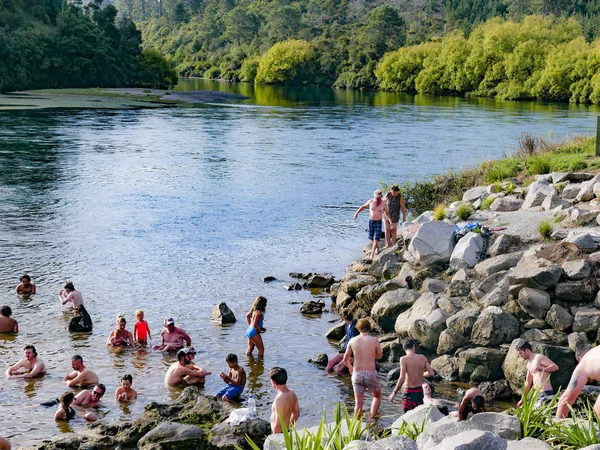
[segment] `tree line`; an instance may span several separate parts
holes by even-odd
[[[142,50],[141,33],[133,22],[126,19],[117,20],[117,9],[112,4],[101,8],[102,0],[96,0],[83,4],[79,1],[71,2],[64,0],[0,0],[0,92],[28,89],[78,87],[167,86],[176,82],[177,74],[160,52],[150,49]]]

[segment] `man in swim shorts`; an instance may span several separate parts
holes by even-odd
[[[74,372],[71,373],[65,376],[64,380],[68,387],[82,386],[87,386],[97,384],[99,380],[97,375],[91,370],[86,367],[83,362],[83,358],[79,355],[74,355],[71,362]]]
[[[372,248],[369,262],[372,262],[374,256],[380,252],[378,247],[381,236],[383,214],[391,223],[391,219],[387,207],[387,203],[382,200],[382,191],[378,189],[374,191],[374,198],[368,201],[358,209],[354,215],[354,219],[356,220],[360,212],[367,208],[370,210],[369,221],[369,238],[372,242]]]
[[[18,332],[18,324],[16,320],[11,317],[12,311],[10,307],[6,305],[1,306],[0,327],[0,333],[14,333]]]
[[[360,334],[349,341],[343,360],[352,375],[352,382],[355,395],[355,406],[354,413],[356,417],[361,416],[364,402],[365,391],[369,390],[373,396],[370,415],[373,420],[377,415],[381,400],[381,383],[375,365],[375,360],[382,357],[382,352],[379,340],[375,337],[368,335],[371,329],[371,325],[368,319],[359,319],[356,325],[356,328]]]
[[[9,378],[30,378],[45,374],[46,370],[46,367],[43,361],[37,357],[37,351],[33,345],[26,345],[24,348],[25,357],[23,359],[7,369],[6,374]],[[24,372],[19,371],[24,368]]]
[[[523,394],[523,396],[529,392],[532,387],[536,391],[540,391],[538,398],[534,406],[538,407],[541,406],[543,402],[551,400],[555,394],[550,379],[551,373],[558,371],[559,369],[558,365],[556,364],[546,356],[534,353],[529,342],[525,341],[517,345],[516,349],[520,357],[527,361],[527,370],[526,385]],[[523,397],[517,404],[517,408],[521,407],[523,403]]]
[[[153,349],[161,350],[166,352],[175,351],[182,349],[184,345],[191,346],[191,339],[187,333],[182,329],[175,326],[175,322],[173,318],[166,318],[164,321],[164,328],[161,332],[161,345],[154,346]]]
[[[434,372],[425,356],[416,353],[416,340],[407,337],[403,342],[403,349],[407,355],[400,358],[400,376],[396,385],[388,400],[393,403],[396,393],[403,387],[402,405],[405,412],[409,411],[424,403],[424,396],[422,382],[424,377],[429,378],[434,376]]]
[[[177,361],[170,366],[165,376],[165,383],[170,386],[185,385],[204,384],[206,372],[204,371],[199,371],[189,366],[189,361],[187,357],[187,352],[184,350],[179,350],[177,354]]]

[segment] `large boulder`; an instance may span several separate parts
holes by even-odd
[[[225,422],[217,423],[210,431],[210,443],[215,449],[230,450],[234,450],[237,448],[248,448],[245,436],[247,436],[254,442],[260,446],[264,443],[265,437],[271,433],[271,427],[269,422],[259,418],[250,420],[246,420],[235,426],[233,426]]]
[[[470,309],[466,309],[458,312],[447,319],[446,324],[448,328],[453,330],[465,337],[470,337],[472,332],[472,328],[480,314],[480,310]]]
[[[457,243],[452,252],[450,259],[450,265],[452,269],[470,268],[475,266],[479,262],[484,244],[482,236],[479,233],[469,232],[461,239]]]
[[[592,200],[595,196],[594,191],[594,186],[600,182],[600,175],[596,175],[595,177],[586,182],[582,183],[581,188],[579,192],[576,197],[576,200],[579,202]]]
[[[484,346],[496,346],[506,342],[510,342],[519,335],[519,321],[510,314],[501,308],[494,306],[488,306],[481,314],[473,326],[471,339],[474,344]]]
[[[430,449],[439,444],[446,438],[457,435],[462,432],[472,430],[487,431],[495,434],[506,440],[515,440],[521,438],[521,424],[517,417],[505,414],[488,412],[475,415],[468,420],[459,422],[454,417],[447,417],[427,426],[423,433],[421,433],[417,439],[417,444],[420,449]],[[482,450],[488,447],[480,446],[479,449]]]
[[[338,341],[344,338],[346,334],[345,326],[345,322],[343,321],[342,321],[332,327],[326,332],[325,337],[328,339]]]
[[[587,261],[581,259],[579,260],[569,261],[565,261],[562,266],[563,271],[566,277],[572,280],[578,280],[585,279],[589,277],[591,273],[591,268]]]
[[[568,182],[575,183],[579,183],[587,181],[593,178],[593,174],[582,172],[553,172],[551,175],[553,184]]]
[[[397,280],[393,279],[383,282],[364,286],[356,295],[356,304],[361,308],[367,311],[369,311],[382,295],[388,292],[396,290],[401,288],[401,283]]]
[[[573,327],[573,332],[586,332],[595,331],[600,328],[600,310],[594,308],[586,307],[578,308],[574,318]]]
[[[511,253],[522,250],[523,250],[527,247],[523,242],[520,236],[516,235],[506,234],[494,234],[490,239],[490,244],[488,248],[487,253],[489,256],[493,257],[504,254]]]
[[[507,446],[507,441],[490,431],[474,430],[468,430],[446,438],[430,450],[506,450]]]
[[[409,327],[408,335],[414,339],[416,339],[422,347],[435,351],[437,348],[440,334],[446,327],[446,320],[451,315],[439,308],[433,311],[424,319],[415,320]]]
[[[567,337],[566,333],[557,330],[551,329],[544,329],[542,330],[533,328],[535,329],[530,329],[521,335],[521,338],[528,340],[530,342],[534,341],[556,345],[563,345],[567,344]]]
[[[463,193],[462,202],[467,202],[472,203],[476,201],[481,199],[485,199],[488,195],[488,186],[480,186],[469,189]]]
[[[499,255],[483,261],[477,264],[474,269],[480,276],[487,277],[498,272],[514,268],[523,256],[524,251],[515,252]]]
[[[541,206],[546,197],[556,194],[556,190],[552,184],[545,181],[536,181],[529,186],[526,197],[521,209],[527,209],[539,206]]]
[[[531,288],[524,288],[520,290],[518,297],[518,302],[521,307],[526,313],[535,318],[544,318],[551,305],[550,296],[546,291],[539,290]]]
[[[566,200],[572,200],[576,198],[578,194],[581,190],[582,185],[578,183],[574,184],[569,184],[564,187],[561,193],[561,197]]]
[[[437,306],[438,296],[431,293],[425,293],[420,296],[408,310],[400,314],[397,318],[394,327],[395,332],[399,334],[402,337],[406,337],[413,322],[420,319],[426,319]]]
[[[432,222],[424,223],[419,229],[409,244],[405,257],[408,257],[424,266],[427,266],[439,263],[447,263],[450,259],[454,246],[453,236],[456,229],[456,225],[451,225],[441,221],[434,221]]]
[[[569,205],[570,203],[559,195],[555,195],[547,196],[544,200],[541,205],[543,210],[548,211],[552,210],[560,206],[565,205]]]
[[[512,400],[512,392],[508,386],[507,380],[498,380],[492,382],[488,381],[481,383],[478,387],[483,394],[487,402],[491,402],[496,399],[501,400]]]
[[[571,207],[563,211],[565,215],[566,214],[568,221],[575,225],[582,226],[586,225],[594,220],[598,215],[598,210],[589,210],[581,208],[575,207]]]
[[[469,344],[469,340],[464,336],[460,333],[452,329],[445,329],[440,333],[436,352],[438,355],[454,353],[457,349],[467,346]]]
[[[206,434],[203,429],[197,426],[172,422],[161,422],[158,426],[142,437],[138,443],[138,448],[140,449],[157,447],[163,449],[172,449],[174,450],[186,448],[206,448],[208,443]]]
[[[507,450],[551,450],[550,446],[544,442],[540,440],[528,437],[520,440],[508,441]],[[598,449],[600,450],[600,445]]]
[[[455,381],[458,379],[458,375],[459,361],[457,357],[453,356],[445,355],[444,355],[432,360],[430,364],[433,369],[437,375],[448,381]]]
[[[503,212],[507,212],[516,211],[522,208],[524,200],[520,199],[515,196],[506,196],[504,197],[496,198],[492,203],[489,208],[492,211]]]
[[[547,324],[548,324],[553,328],[559,331],[564,331],[570,328],[573,324],[573,316],[569,312],[569,311],[559,305],[554,304],[549,309],[545,319]]]
[[[212,311],[211,317],[211,321],[220,324],[226,324],[235,323],[236,319],[234,314],[224,301],[216,305],[215,305]]]
[[[560,387],[565,388],[575,367],[576,363],[573,351],[568,348],[536,342],[530,342],[535,353],[539,353],[546,356],[559,366],[559,370],[551,374],[551,382],[555,392]],[[511,389],[516,393],[521,394],[523,385],[527,374],[527,362],[519,357],[516,347],[525,341],[519,338],[514,340],[510,346],[503,365],[503,369],[505,377]]]
[[[502,364],[507,353],[503,350],[489,348],[479,347],[460,352],[458,356],[459,362],[459,376],[462,380],[469,381],[473,383],[477,383],[485,381],[494,381],[505,377],[502,370]]]
[[[335,283],[335,277],[328,275],[316,274],[312,274],[314,275],[310,276],[306,283],[306,287],[310,289],[315,288],[325,288],[330,286]]]
[[[506,272],[498,272],[491,275],[481,282],[472,290],[472,294],[477,300],[479,304],[485,307],[492,306],[502,306],[506,304],[509,299],[510,290],[510,286]]]
[[[399,361],[400,357],[406,355],[402,348],[402,345],[397,338],[396,340],[390,341],[381,342],[382,356],[379,362],[388,362],[395,363]]]
[[[596,250],[598,246],[595,241],[592,235],[583,230],[571,230],[568,234],[561,242],[567,243],[574,244],[581,250]]]
[[[399,315],[413,305],[420,295],[418,292],[408,289],[401,288],[384,293],[374,305],[371,310],[371,316],[385,332],[393,331],[396,320]]]
[[[361,273],[351,272],[345,274],[341,281],[340,288],[350,296],[355,297],[358,292],[365,286],[373,284],[377,282],[377,280],[374,276]]]
[[[509,281],[511,285],[520,285],[524,287],[529,287],[541,290],[546,290],[556,284],[559,280],[562,273],[562,269],[559,265],[551,263],[544,259],[532,257],[527,258],[523,257],[519,262],[516,267],[512,268],[508,273]]]
[[[593,301],[598,290],[596,283],[593,279],[585,279],[587,280],[570,281],[557,283],[555,287],[555,296],[557,301],[566,302],[589,303]]]
[[[391,426],[392,433],[397,434],[403,423],[414,424],[420,427],[424,423],[431,424],[444,418],[444,416],[436,406],[423,404],[423,405],[418,406],[412,410],[405,413],[396,420]]]

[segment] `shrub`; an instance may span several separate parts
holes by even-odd
[[[517,155],[524,157],[532,156],[536,154],[540,147],[541,142],[542,142],[540,138],[534,138],[530,133],[526,132],[519,137],[519,146],[517,150]]]
[[[569,449],[578,449],[594,445],[600,443],[600,420],[589,403],[587,403],[582,416],[576,415],[572,408],[569,407],[571,412],[572,420],[568,420],[559,422],[552,422],[549,428],[546,432],[547,440],[554,448],[559,447]]]
[[[414,215],[418,215],[426,211],[432,210],[434,208],[436,199],[438,196],[435,181],[417,181],[412,183],[406,183],[402,186],[400,186],[400,194],[404,197],[406,208]]]
[[[509,195],[514,193],[516,187],[514,183],[512,182],[508,182],[504,188],[504,192]]]
[[[260,55],[254,55],[249,57],[244,60],[241,66],[240,73],[240,81],[247,82],[254,82],[256,77],[260,60]]]
[[[203,78],[212,80],[220,78],[221,75],[221,71],[219,67],[212,66],[204,72]]]
[[[550,161],[547,156],[534,156],[529,158],[527,162],[527,169],[529,174],[545,174],[550,173],[552,169]]]
[[[288,40],[275,44],[261,57],[255,79],[255,82],[259,84],[276,84],[287,85],[304,84],[312,82],[315,76],[316,64],[316,54],[311,44],[302,40]]]
[[[490,164],[486,171],[486,181],[490,184],[497,182],[500,182],[508,178],[514,177],[518,173],[519,169],[518,161],[514,158],[509,158],[505,159],[499,160]]]
[[[495,201],[495,198],[493,198],[487,197],[481,204],[480,209],[483,210],[488,210],[493,202]]]
[[[559,396],[559,392],[555,394],[551,401],[544,403],[540,406],[536,408],[536,403],[539,395],[542,389],[531,389],[525,394],[525,386],[523,386],[523,402],[520,408],[513,410],[513,414],[520,420],[522,428],[523,437],[528,437],[540,439],[544,436],[545,431],[553,422],[553,414],[556,408]]]
[[[588,165],[585,160],[581,159],[579,160],[573,161],[569,166],[569,170],[572,171],[582,170],[587,168],[589,166]]]
[[[540,235],[540,236],[543,240],[547,240],[550,236],[553,230],[553,225],[551,221],[552,220],[546,219],[540,222],[538,226],[538,231]]]
[[[466,203],[461,203],[456,209],[456,213],[459,219],[463,221],[465,221],[469,218],[473,211],[471,205],[470,205]]]
[[[444,220],[446,217],[446,209],[445,205],[441,204],[437,205],[434,209],[434,220]]]
[[[561,182],[556,184],[555,187],[558,193],[560,193],[564,190],[565,184]]]
[[[144,87],[157,88],[164,88],[175,85],[178,80],[177,72],[157,49],[145,49],[137,56],[138,74],[139,85]]]

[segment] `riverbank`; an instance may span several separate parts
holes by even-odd
[[[24,91],[0,95],[0,111],[57,108],[96,109],[119,109],[160,108],[178,106],[189,106],[204,103],[222,103],[245,100],[250,97],[237,94],[214,91],[186,91],[188,92],[154,89],[130,88],[88,88],[86,89],[51,89]]]

